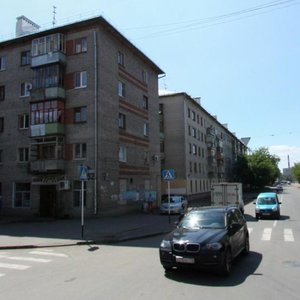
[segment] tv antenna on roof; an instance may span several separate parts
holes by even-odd
[[[55,26],[56,22],[56,6],[53,6],[53,18],[52,22],[53,28]]]

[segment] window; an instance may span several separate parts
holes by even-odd
[[[63,123],[64,121],[64,103],[61,101],[54,100],[50,101],[45,101],[37,103],[32,103],[31,106],[31,125],[43,124],[48,123]]]
[[[197,155],[197,147],[194,143],[192,146],[192,153],[193,155]]]
[[[192,127],[192,135],[195,139],[197,137],[197,133],[195,128]]]
[[[82,185],[81,181],[74,181],[73,184],[73,207],[81,207],[81,191]],[[84,185],[83,189],[84,195],[84,206],[86,206],[86,182],[85,180],[83,185]]]
[[[78,53],[87,52],[87,40],[85,36],[84,38],[82,38],[75,40],[75,53]]]
[[[120,146],[119,151],[119,161],[122,162],[126,162],[127,160],[127,150],[125,146]]]
[[[31,83],[27,82],[23,82],[22,84],[21,82],[21,86],[20,97],[26,97],[30,96],[30,91],[32,87]]]
[[[2,117],[0,117],[0,133],[4,131],[4,118]]]
[[[121,97],[125,97],[125,83],[124,83],[120,81],[118,83],[118,95]]]
[[[33,144],[32,144],[34,148],[38,160],[47,160],[60,159],[64,159],[64,147],[65,143],[63,137],[42,137],[44,138],[37,139],[37,143]]]
[[[4,101],[5,97],[5,86],[0,86],[0,101]]]
[[[3,149],[0,149],[0,163],[4,162],[3,161],[3,156],[2,158],[3,153]]]
[[[119,128],[126,129],[126,115],[125,115],[121,113],[119,113],[119,115],[118,124]]]
[[[142,105],[143,109],[148,110],[148,97],[144,95],[143,98],[143,104]]]
[[[29,65],[31,62],[31,55],[30,51],[24,51],[22,52],[21,53],[21,66]]]
[[[14,207],[30,207],[30,183],[15,183],[14,186]]]
[[[64,67],[60,65],[56,64],[52,65],[46,66],[43,67],[37,68],[34,69],[34,77],[33,84],[34,88],[45,88],[52,87],[63,86],[64,82]]]
[[[58,51],[65,52],[65,48],[64,35],[57,33],[55,34],[49,35],[34,39],[32,42],[32,55],[33,57],[46,54],[52,52],[56,52]]]
[[[78,123],[87,122],[87,108],[86,106],[84,107],[80,107],[74,108],[74,123]]]
[[[87,73],[86,71],[83,71],[75,73],[75,88],[80,88],[87,87]]]
[[[197,173],[197,163],[194,163],[194,173]]]
[[[148,137],[149,135],[149,124],[148,123],[144,123],[143,133],[145,137]]]
[[[19,148],[18,151],[18,161],[21,162],[28,162],[29,160],[29,148]]]
[[[196,115],[195,111],[192,111],[192,120],[195,121],[196,119]]]
[[[142,79],[143,83],[148,83],[148,72],[145,70],[143,70],[142,73]]]
[[[125,60],[124,53],[123,53],[119,51],[118,52],[117,57],[117,61],[119,65],[125,66]]]
[[[2,56],[2,58],[0,55],[0,71],[7,69],[6,68],[6,57]]]
[[[76,159],[82,159],[86,158],[86,148],[87,148],[85,143],[77,143],[79,144],[75,144],[73,150],[73,158]]]
[[[19,115],[19,129],[28,129],[29,125],[29,115],[27,114],[21,114],[23,115]]]

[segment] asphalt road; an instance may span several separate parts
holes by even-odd
[[[250,233],[251,252],[249,256],[238,258],[234,265],[232,275],[228,278],[223,278],[213,274],[187,271],[175,271],[166,275],[159,261],[158,248],[161,237],[152,238],[121,243],[116,245],[103,245],[64,247],[37,249],[23,249],[4,251],[0,251],[0,298],[8,300],[13,299],[33,300],[64,299],[140,299],[232,299],[263,299],[285,299],[290,300],[299,299],[300,289],[299,281],[300,261],[299,249],[300,245],[300,189],[293,187],[288,187],[280,197],[282,203],[280,220],[261,220],[257,221],[254,217],[254,205],[250,202],[246,207],[245,212]]]

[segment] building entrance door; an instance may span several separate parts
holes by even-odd
[[[54,185],[42,185],[40,188],[40,216],[43,217],[53,217],[55,216],[55,212],[56,192],[56,186]]]

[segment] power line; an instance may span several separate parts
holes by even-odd
[[[179,33],[187,31],[206,28],[227,23],[237,21],[256,16],[262,14],[269,13],[273,11],[285,8],[299,4],[299,0],[278,0],[256,6],[233,12],[216,16],[193,20],[173,23],[164,24],[130,28],[126,30],[142,30],[161,27],[171,27],[173,28],[166,29],[148,34],[136,39],[142,39],[152,37],[162,36]]]

